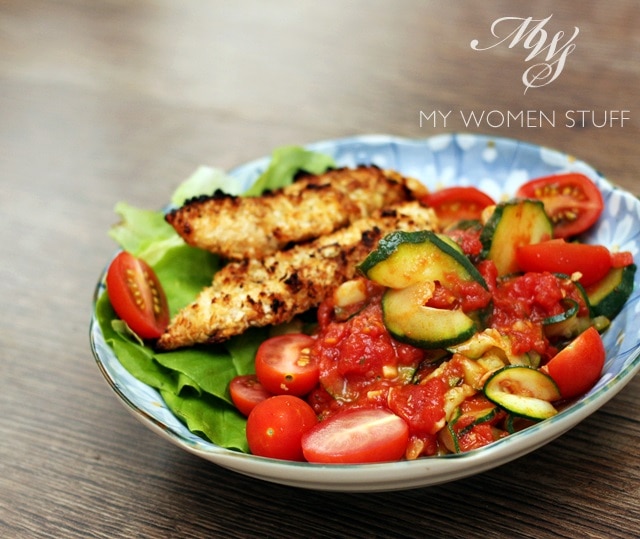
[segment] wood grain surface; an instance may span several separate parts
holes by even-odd
[[[88,328],[94,283],[116,247],[106,232],[117,219],[112,207],[121,199],[152,210],[165,204],[176,185],[203,163],[225,169],[267,154],[278,146],[367,133],[422,137],[456,130],[517,138],[562,150],[588,161],[614,182],[639,195],[640,11],[635,0],[532,3],[356,0],[344,2],[157,0],[0,0],[0,303],[0,536],[9,538],[222,537],[290,537],[629,538],[640,533],[640,378],[636,378],[603,408],[556,441],[516,461],[477,476],[436,487],[388,493],[358,494],[315,492],[260,482],[222,469],[167,443],[134,419],[119,402],[96,367],[89,345]],[[472,50],[471,41],[490,44],[492,22],[507,16],[545,19],[549,33],[580,31],[557,79],[541,88],[526,88],[522,80],[529,49],[505,43],[483,51]],[[556,111],[557,125],[464,126],[459,111]],[[453,111],[447,125],[420,123],[420,112]],[[566,112],[589,111],[573,128],[565,125]],[[610,112],[625,111],[626,120],[614,120]]]

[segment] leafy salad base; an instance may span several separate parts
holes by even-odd
[[[112,308],[107,291],[96,299],[95,314],[107,344],[111,347],[122,365],[132,376],[158,391],[167,406],[191,431],[224,448],[248,452],[245,430],[246,420],[234,407],[228,391],[228,384],[236,375],[254,373],[254,359],[258,346],[268,335],[268,329],[255,328],[220,345],[205,345],[168,352],[159,352],[133,334]],[[122,221],[110,230],[110,234],[123,250],[143,259],[154,269],[164,289],[172,316],[192,301],[203,288],[211,284],[212,277],[223,262],[215,255],[187,245],[164,219],[164,212],[140,209],[122,202],[114,209]],[[202,167],[178,187],[171,200],[172,205],[179,206],[192,197],[204,194],[213,194],[218,188],[232,195],[255,196],[267,190],[274,190],[290,183],[298,172],[321,173],[335,164],[331,157],[293,146],[278,149],[274,152],[269,166],[249,189],[243,192],[237,180],[216,169]]]

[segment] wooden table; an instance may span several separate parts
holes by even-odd
[[[640,14],[635,1],[567,3],[544,1],[514,7],[511,2],[362,1],[305,3],[289,1],[185,2],[129,0],[3,0],[0,4],[0,187],[2,264],[0,270],[1,323],[0,328],[0,534],[4,537],[485,537],[630,537],[640,532],[640,377],[634,380],[605,407],[559,439],[525,457],[478,476],[435,487],[389,493],[359,494],[315,492],[260,482],[222,469],[165,442],[134,419],[119,403],[97,369],[89,347],[88,328],[94,283],[116,246],[106,235],[116,218],[112,208],[120,199],[151,210],[163,206],[177,184],[203,163],[225,169],[267,154],[275,147],[371,132],[422,138],[443,132],[466,131],[518,138],[560,149],[590,162],[613,181],[639,194]],[[537,88],[524,85],[523,74],[535,63],[544,61],[549,47],[526,61],[543,32],[500,43],[491,34],[491,23],[507,16],[546,19],[547,48],[559,31],[564,33],[549,59],[555,79]],[[479,126],[464,124],[461,113],[490,113]],[[438,114],[453,111],[446,126]]]

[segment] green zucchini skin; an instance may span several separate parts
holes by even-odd
[[[467,281],[474,280],[487,289],[487,285],[483,277],[454,241],[448,237],[428,230],[411,232],[403,231],[395,231],[382,238],[377,246],[358,267],[359,271],[368,278],[386,287],[399,289],[424,281],[435,281],[446,282],[448,274],[454,273],[460,280]]]
[[[519,246],[538,243],[553,237],[553,225],[545,211],[543,203],[539,200],[525,199],[519,199],[497,204],[493,213],[485,225],[479,238],[483,246],[482,257],[494,261],[500,277],[520,271],[516,259],[516,252]]]
[[[578,311],[579,307],[577,302],[569,298],[565,298],[564,300],[561,300],[566,308],[566,310],[560,314],[551,316],[543,320],[543,325],[552,325],[568,321],[576,315]]]
[[[612,268],[606,276],[599,282],[587,288],[586,293],[594,316],[603,316],[611,320],[618,314],[633,291],[634,285],[634,280],[637,268],[635,264],[631,264],[622,268]]]
[[[472,337],[478,329],[475,320],[460,310],[452,310],[438,309],[422,305],[411,297],[413,287],[408,287],[404,289],[390,289],[385,292],[382,299],[383,322],[391,335],[397,340],[418,347],[426,349],[441,349],[458,344]]]
[[[472,422],[457,433],[458,436],[461,436],[472,430],[475,426],[492,421],[497,417],[500,412],[500,408],[497,406],[485,409],[478,412],[471,412],[467,414],[475,417],[474,421]]]
[[[554,380],[547,374],[537,369],[531,367],[518,365],[510,365],[496,371],[486,380],[483,390],[485,396],[492,402],[513,415],[534,420],[546,419],[558,413],[551,403],[561,399],[560,392]]]
[[[478,330],[476,313],[465,314],[461,309],[440,309],[426,306],[436,282],[446,286],[454,281],[475,282],[488,289],[483,277],[454,241],[447,236],[424,230],[415,232],[398,231],[390,233],[380,241],[377,249],[371,253],[359,267],[359,271],[368,278],[388,288],[382,298],[383,321],[387,329],[396,340],[426,349],[442,349],[467,340]]]

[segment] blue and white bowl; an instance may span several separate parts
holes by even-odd
[[[108,345],[93,315],[90,327],[91,346],[98,365],[109,384],[133,415],[158,434],[186,450],[224,467],[262,480],[311,489],[339,491],[381,491],[405,489],[439,484],[476,474],[498,466],[531,452],[566,432],[601,407],[618,393],[640,369],[640,327],[635,321],[640,310],[640,276],[636,275],[632,296],[604,335],[607,358],[602,377],[589,392],[555,416],[483,448],[466,453],[399,462],[361,465],[323,465],[273,460],[224,449],[193,434],[172,414],[156,391],[135,379],[124,369]],[[614,186],[589,165],[563,153],[516,140],[469,134],[447,134],[416,140],[380,135],[361,136],[309,144],[307,148],[333,156],[339,167],[370,163],[419,179],[430,189],[456,185],[478,187],[496,199],[513,195],[521,184],[530,179],[547,175],[572,171],[580,172],[593,179],[603,193],[605,209],[597,225],[584,237],[585,241],[631,252],[637,260],[640,242],[640,201],[631,194]],[[266,157],[236,168],[230,173],[248,187],[268,165],[270,158]],[[104,292],[103,274],[95,290],[95,299]]]

